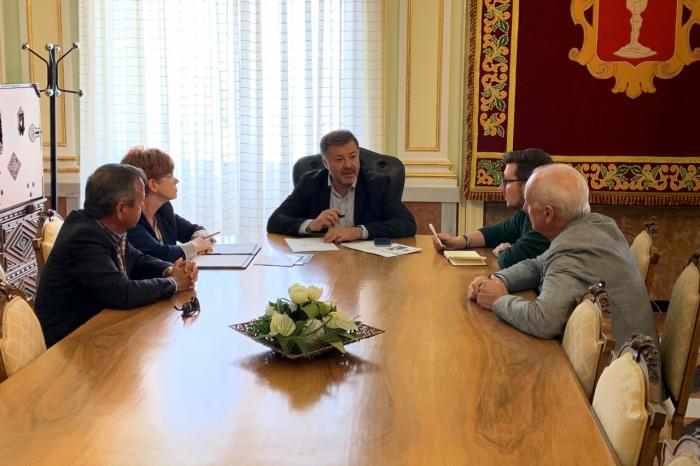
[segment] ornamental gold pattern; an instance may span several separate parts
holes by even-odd
[[[633,192],[676,192],[696,193],[700,192],[700,173],[696,164],[673,164],[669,163],[655,164],[648,163],[640,164],[592,163],[581,163],[573,165],[586,178],[591,189],[597,191],[603,190]]]
[[[638,97],[644,92],[653,94],[656,90],[653,82],[655,78],[670,79],[678,75],[684,67],[700,59],[700,48],[691,49],[690,44],[691,29],[696,24],[700,24],[700,0],[676,0],[677,22],[675,33],[675,49],[670,59],[663,61],[645,60],[634,65],[623,58],[641,58],[653,56],[655,52],[637,41],[642,22],[641,17],[642,8],[632,10],[632,30],[630,43],[615,54],[622,60],[608,61],[602,60],[597,54],[597,19],[590,23],[585,15],[588,10],[593,8],[592,17],[597,18],[601,0],[571,0],[571,14],[573,22],[583,28],[584,37],[581,49],[572,48],[569,53],[569,59],[587,67],[592,76],[598,79],[606,79],[614,77],[615,83],[612,89],[613,94],[624,92],[631,100]],[[683,24],[682,19],[684,8],[688,10],[687,20]],[[634,49],[636,55],[626,49]],[[647,2],[642,2],[645,9]]]
[[[506,101],[508,93],[508,83],[510,31],[510,24],[511,14],[509,10],[511,6],[511,0],[484,0],[483,4],[485,11],[483,15],[482,50],[480,105],[479,121],[483,131],[483,136],[497,136],[502,138],[506,136],[503,123],[506,119]]]
[[[616,163],[594,162],[570,162],[585,178],[592,193],[599,192],[612,192],[627,193],[631,192],[656,193],[681,193],[685,194],[700,193],[700,164],[692,163]],[[482,188],[497,188],[501,182],[502,161],[498,159],[479,159],[476,168],[476,180],[475,187]]]

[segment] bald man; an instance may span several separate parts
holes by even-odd
[[[540,338],[556,338],[562,335],[568,319],[576,304],[590,285],[605,280],[610,302],[608,307],[612,316],[612,331],[618,347],[633,333],[638,332],[652,337],[658,349],[659,340],[646,289],[630,247],[613,219],[590,211],[587,182],[578,171],[566,164],[553,164],[536,168],[525,186],[525,210],[528,214],[534,228],[551,241],[550,248],[538,257],[524,261],[489,276],[478,277],[469,285],[468,296],[485,309],[490,309],[499,317],[524,332]],[[508,293],[537,288],[539,292],[537,300],[529,301]]]

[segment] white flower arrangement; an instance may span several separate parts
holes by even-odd
[[[273,338],[284,353],[308,355],[324,346],[331,345],[341,352],[345,353],[344,342],[355,340],[359,322],[356,322],[343,313],[333,301],[320,301],[324,289],[313,285],[307,286],[296,283],[288,288],[289,299],[281,298],[274,302],[269,302],[264,315],[251,322],[249,333],[254,339]]]

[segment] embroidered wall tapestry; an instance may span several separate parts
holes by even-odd
[[[535,2],[520,2],[516,0],[471,0],[465,116],[467,141],[466,154],[465,197],[472,200],[503,200],[498,190],[501,179],[501,156],[504,151],[538,146],[551,153],[555,161],[570,163],[586,177],[591,191],[591,202],[606,204],[659,205],[700,205],[700,62],[700,21],[700,0],[543,0]]]

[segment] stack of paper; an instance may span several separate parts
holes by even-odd
[[[388,246],[376,246],[373,241],[362,241],[358,242],[342,243],[342,246],[364,252],[379,255],[383,257],[393,257],[417,252],[421,251],[421,248],[395,243]]]
[[[259,254],[254,263],[255,265],[278,266],[290,267],[296,265],[303,265],[309,262],[313,256],[313,254],[288,254],[271,253],[267,254]]]
[[[296,253],[301,252],[332,251],[337,251],[338,247],[333,243],[325,243],[322,237],[312,237],[308,238],[285,238],[285,240],[292,251]]]
[[[479,266],[487,264],[486,257],[481,256],[475,251],[444,251],[444,255],[450,263],[455,266],[462,266],[475,265]]]

